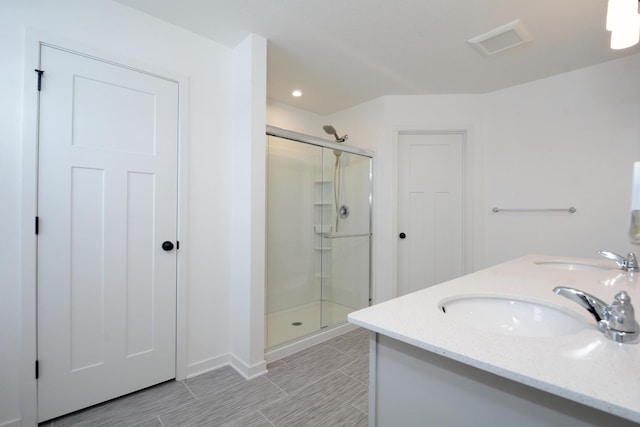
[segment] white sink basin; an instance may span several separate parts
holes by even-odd
[[[474,297],[451,298],[438,305],[440,310],[453,321],[459,322],[470,328],[511,336],[544,337],[559,336],[572,334],[589,327],[585,320],[567,311],[541,304],[514,299],[493,297]]]
[[[579,263],[563,262],[548,261],[542,262],[533,262],[537,265],[558,269],[564,270],[585,271],[610,270],[616,269],[615,267],[607,266],[608,265],[590,264]]]

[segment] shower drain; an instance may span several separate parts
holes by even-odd
[[[292,322],[291,325],[294,326],[300,326],[304,323],[297,321],[296,322]]]

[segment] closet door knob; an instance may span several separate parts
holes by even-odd
[[[165,251],[170,251],[174,249],[174,244],[170,241],[166,241],[162,243],[162,249]]]
[[[399,234],[399,238],[401,239],[405,239],[406,238],[406,234],[403,232]]]

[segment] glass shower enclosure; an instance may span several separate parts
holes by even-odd
[[[265,342],[267,348],[272,348],[344,323],[349,313],[369,305],[371,282],[371,241],[372,155],[366,151],[277,128],[267,127],[267,267],[265,320],[266,330]]]

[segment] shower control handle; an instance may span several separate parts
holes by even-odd
[[[166,241],[162,243],[162,249],[165,251],[170,251],[174,249],[174,244],[170,241]]]
[[[406,238],[406,234],[403,232],[402,231],[399,235],[400,240],[401,239],[405,239]]]

